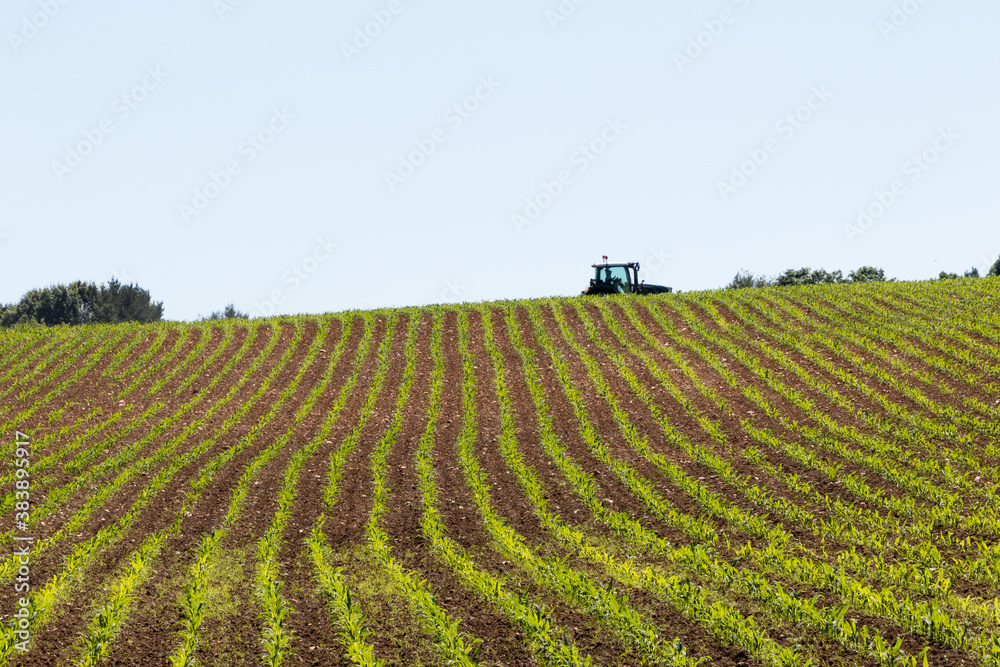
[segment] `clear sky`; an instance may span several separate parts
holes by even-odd
[[[741,269],[773,275],[792,266],[848,270],[870,263],[903,280],[987,267],[1000,255],[1000,39],[1000,4],[983,0],[845,0],[819,3],[788,0],[718,0],[686,3],[627,0],[276,2],[264,0],[85,2],[81,0],[6,0],[0,10],[3,143],[0,153],[0,302],[14,302],[30,288],[76,280],[137,282],[164,303],[167,319],[193,319],[229,303],[254,314],[340,311],[357,308],[574,294],[585,287],[595,260],[641,261],[646,280],[687,291],[723,286]]]

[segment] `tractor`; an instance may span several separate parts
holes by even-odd
[[[595,270],[594,276],[590,281],[588,288],[581,293],[585,295],[638,294],[650,294],[671,293],[673,288],[639,282],[638,274],[640,266],[638,262],[620,263],[607,263],[607,256],[602,256],[604,263],[591,265]]]

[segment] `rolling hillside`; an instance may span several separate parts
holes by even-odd
[[[0,331],[0,415],[3,449],[0,665],[796,665],[997,665],[1000,653],[1000,278],[698,293],[640,298],[559,299],[241,321]]]

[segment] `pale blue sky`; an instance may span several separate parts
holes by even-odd
[[[1000,255],[1000,40],[1000,5],[982,0],[847,0],[814,4],[787,0],[723,0],[693,3],[607,0],[475,1],[380,0],[346,3],[197,0],[90,3],[67,0],[8,0],[0,11],[3,149],[0,153],[0,302],[14,302],[29,288],[78,279],[136,281],[164,303],[168,319],[190,319],[232,302],[249,313],[292,313],[578,293],[601,255],[642,262],[647,280],[687,291],[722,286],[741,268],[767,274],[805,265],[846,271],[871,263],[904,280],[987,266]],[[857,223],[861,206],[881,216]]]

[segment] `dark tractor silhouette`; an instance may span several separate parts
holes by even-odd
[[[594,276],[590,281],[588,288],[581,293],[585,295],[638,294],[656,294],[672,292],[672,288],[659,285],[646,284],[644,281],[640,282],[638,276],[640,266],[638,262],[620,263],[607,263],[607,256],[603,256],[605,263],[591,265],[595,270]]]

